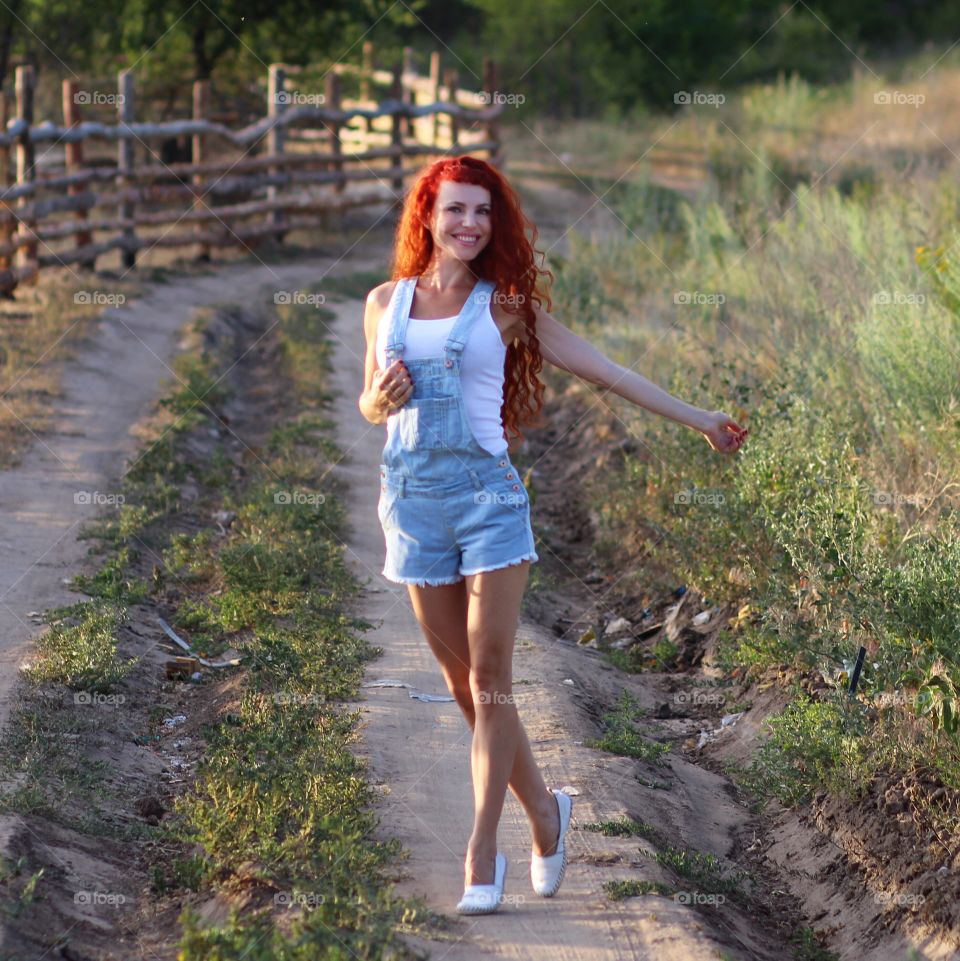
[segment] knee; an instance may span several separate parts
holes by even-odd
[[[469,681],[472,698],[475,707],[495,706],[501,704],[510,702],[512,686],[510,667],[509,663],[501,663],[497,661],[480,662],[471,668]]]

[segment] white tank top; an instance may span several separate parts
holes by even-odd
[[[478,443],[492,454],[501,454],[508,449],[500,411],[503,401],[504,363],[507,350],[488,304],[471,328],[463,351],[460,378],[467,421]],[[443,356],[443,347],[457,317],[432,319],[408,318],[402,358],[410,360]],[[386,339],[393,302],[399,288],[397,283],[388,307],[378,324],[376,348],[377,363],[381,370],[386,367]],[[387,420],[388,437],[396,430],[397,418],[391,417]]]

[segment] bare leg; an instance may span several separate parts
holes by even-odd
[[[470,679],[470,652],[467,628],[467,593],[465,581],[456,584],[427,587],[408,586],[413,608],[425,638],[437,659],[448,687],[471,728],[475,731],[476,713]],[[518,723],[519,733],[514,760],[509,777],[509,786],[524,810],[530,824],[534,854],[548,855],[555,851],[559,830],[559,816],[556,802],[544,783],[523,727]],[[467,878],[466,883],[493,883],[493,854],[488,865],[481,878]],[[518,599],[514,619],[514,631],[519,612]],[[502,572],[490,572],[485,578]],[[519,568],[506,568],[516,573]]]

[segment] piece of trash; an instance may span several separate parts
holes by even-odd
[[[360,687],[369,688],[384,688],[389,687],[408,688],[413,686],[400,680],[386,678],[364,683]]]
[[[604,633],[608,635],[615,635],[623,632],[629,629],[632,625],[628,619],[621,617],[617,617],[606,626]]]
[[[40,611],[31,611],[26,614],[27,618],[36,619],[42,619],[43,615]]]
[[[203,676],[202,672],[197,671],[190,675],[191,681],[197,682],[202,680]]]
[[[680,597],[685,594],[687,589],[686,586],[679,586],[674,592],[675,596]]]
[[[448,702],[456,700],[452,696],[422,693],[411,691],[410,694],[410,698],[426,702]]]
[[[158,621],[161,627],[168,636],[183,649],[187,651],[198,660],[201,665],[212,668],[220,668],[239,665],[241,661],[239,654],[236,658],[219,661],[211,661],[205,658],[196,656],[190,646],[174,632],[172,628],[167,624],[163,618],[158,617]]]
[[[567,684],[565,685],[575,686],[575,683],[573,679],[567,678],[565,679],[564,679],[562,683]]]
[[[597,639],[594,629],[591,627],[586,630],[579,638],[577,643],[581,645],[586,645]]]
[[[572,796],[577,796],[581,794],[579,789],[570,785],[566,785],[558,790],[562,793]]]
[[[164,727],[171,728],[183,723],[187,720],[186,715],[174,715],[163,720]]]
[[[732,714],[724,715],[721,720],[720,727],[710,731],[701,730],[699,733],[699,739],[697,745],[697,749],[701,748],[707,741],[711,740],[719,734],[725,728],[733,726],[746,713],[745,711]]]
[[[225,510],[221,510],[213,513],[213,519],[219,524],[224,527],[229,527],[237,517],[236,511]]]
[[[702,625],[708,622],[713,614],[712,609],[708,609],[700,612],[692,618],[692,624],[698,626]]]
[[[165,665],[165,675],[167,679],[173,679],[179,677],[187,677],[195,670],[199,663],[195,657],[186,657],[176,656],[172,661],[168,661]]]
[[[686,596],[681,596],[680,600],[666,610],[664,620],[665,632],[668,640],[672,642],[676,641],[680,632],[678,625],[679,613],[685,602]]]

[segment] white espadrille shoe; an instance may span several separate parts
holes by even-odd
[[[533,889],[538,895],[549,897],[554,895],[562,883],[567,863],[567,855],[564,838],[571,819],[573,802],[570,796],[556,789],[550,789],[556,798],[559,810],[560,824],[559,836],[555,853],[548,856],[540,856],[532,853],[530,872]]]
[[[461,914],[484,914],[496,911],[502,902],[507,863],[506,857],[498,851],[495,861],[495,878],[493,884],[468,885],[465,889],[461,900],[457,905],[457,911]]]

